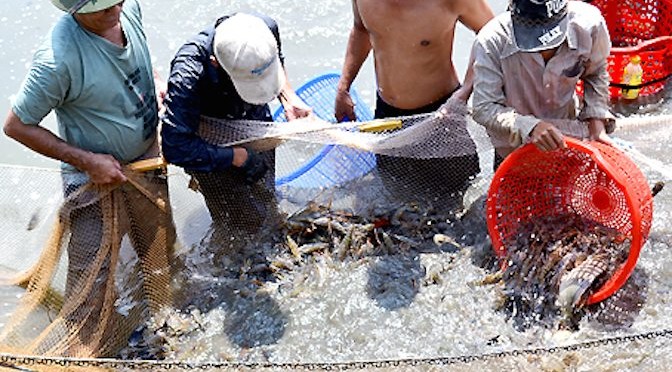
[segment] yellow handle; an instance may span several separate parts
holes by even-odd
[[[388,130],[398,129],[402,127],[402,121],[397,119],[398,120],[391,120],[379,119],[363,123],[358,126],[358,129],[363,132],[380,132]]]
[[[138,172],[145,172],[162,168],[166,167],[167,163],[163,157],[160,156],[158,157],[141,160],[129,164],[124,167],[128,170]]]

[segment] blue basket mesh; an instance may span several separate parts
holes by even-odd
[[[371,171],[377,162],[373,153],[356,150],[345,146],[328,145],[321,148],[318,153],[288,174],[276,176],[276,187],[319,188],[337,186],[364,175]],[[313,113],[324,121],[335,122],[334,108],[337,86],[340,75],[333,73],[329,73],[317,77],[309,81],[296,90],[297,95],[313,109]],[[355,104],[355,111],[358,121],[372,120],[373,116],[372,112],[353,87],[350,91],[352,99]],[[273,115],[274,121],[287,122],[282,105]]]

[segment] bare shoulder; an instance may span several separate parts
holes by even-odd
[[[454,12],[459,15],[465,15],[471,12],[487,12],[492,13],[491,7],[489,5],[488,1],[484,0],[443,0],[446,6],[450,8]]]
[[[490,19],[494,18],[494,14],[487,0],[444,0],[444,2],[457,16],[461,23],[477,33]]]

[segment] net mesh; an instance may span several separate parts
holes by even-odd
[[[172,304],[170,285],[170,256],[175,237],[167,194],[166,178],[153,174],[136,174],[128,171],[129,182],[117,188],[97,187],[87,183],[81,174],[62,174],[65,198],[54,219],[54,227],[46,240],[36,264],[24,273],[4,282],[25,287],[25,292],[17,308],[3,328],[0,338],[3,351],[49,356],[88,357],[115,356],[134,330],[146,317],[145,312],[157,313],[161,308]],[[126,243],[134,249],[138,266],[129,272],[119,273],[121,246]],[[123,276],[124,282],[117,282]]]
[[[651,249],[670,247],[667,224],[654,221],[637,270],[606,306],[599,307],[579,325],[578,332],[559,340],[550,323],[521,332],[496,307],[501,286],[488,278],[500,266],[487,236],[484,196],[493,173],[493,149],[484,130],[469,120],[465,104],[453,99],[429,114],[365,122],[331,123],[316,116],[287,123],[202,119],[201,136],[214,145],[251,147],[260,153],[271,169],[261,181],[248,186],[234,170],[211,174],[189,173],[173,167],[167,172],[126,170],[130,182],[114,188],[91,186],[78,174],[0,167],[0,200],[6,226],[0,238],[8,249],[4,263],[7,278],[1,294],[7,298],[21,297],[19,302],[7,300],[0,341],[1,363],[38,369],[205,369],[258,367],[274,369],[345,367],[353,369],[411,367],[434,364],[516,365],[530,345],[540,348],[523,361],[530,369],[591,366],[603,359],[606,340],[617,335],[619,344],[644,343],[635,353],[670,349],[666,325],[672,315],[662,294],[669,290],[669,249]],[[664,135],[665,116],[647,121],[618,121],[623,139],[636,142],[642,159],[664,159],[662,150],[646,147],[638,139],[642,131]],[[666,163],[637,162],[649,177],[666,180]],[[655,215],[665,220],[671,204],[664,192],[655,199]],[[319,154],[327,146],[348,149],[331,158],[312,158],[304,153]],[[355,153],[371,160],[368,164],[347,160]],[[324,177],[314,178],[304,170],[319,171]],[[569,344],[559,357],[557,346]],[[417,361],[405,359],[409,354],[421,356]],[[642,334],[633,340],[621,335]]]

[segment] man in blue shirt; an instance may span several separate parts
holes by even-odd
[[[203,117],[237,120],[273,121],[268,103],[277,97],[283,105],[289,120],[309,115],[311,111],[300,99],[289,86],[284,68],[277,22],[266,16],[238,13],[222,17],[182,46],[172,61],[165,103],[166,111],[162,121],[162,152],[167,161],[182,167],[197,181],[216,226],[225,226],[236,231],[252,233],[275,211],[274,184],[274,150],[258,153],[243,147],[225,147],[202,138]],[[216,132],[220,130],[215,123],[209,130]]]

